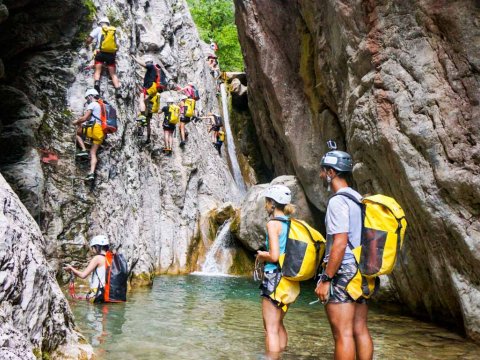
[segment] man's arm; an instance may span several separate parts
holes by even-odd
[[[90,118],[92,114],[92,110],[87,110],[83,116],[72,122],[73,125],[79,125],[83,123],[89,119],[91,119]]]

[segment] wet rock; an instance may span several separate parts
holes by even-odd
[[[399,297],[412,312],[464,325],[467,333],[478,340],[480,312],[472,303],[479,303],[480,263],[478,252],[480,241],[480,176],[479,76],[478,7],[474,0],[440,5],[432,0],[394,2],[316,1],[283,2],[280,7],[270,2],[237,0],[236,19],[248,77],[249,104],[266,164],[276,175],[295,173],[310,200],[319,210],[325,210],[327,196],[318,179],[320,157],[326,152],[325,140],[336,139],[340,149],[350,151],[355,163],[354,180],[361,193],[382,193],[395,197],[405,210],[409,224],[405,254],[391,278]]]
[[[296,207],[297,211],[294,216],[297,218],[304,220],[310,224],[314,224],[313,216],[308,205],[306,197],[300,184],[297,178],[293,176],[281,176],[276,178],[269,184],[262,184],[253,186],[249,189],[240,209],[240,217],[237,224],[232,229],[236,237],[241,241],[244,246],[250,250],[255,251],[265,246],[265,238],[266,224],[268,220],[268,215],[265,210],[265,199],[263,195],[264,191],[271,185],[280,184],[287,186],[292,192],[292,202]]]
[[[5,359],[36,359],[36,355],[54,358],[69,359],[89,359],[92,354],[92,348],[88,345],[80,345],[84,340],[74,329],[73,316],[70,311],[68,304],[56,281],[54,271],[48,264],[44,256],[45,240],[34,220],[0,174],[0,239],[0,358]]]

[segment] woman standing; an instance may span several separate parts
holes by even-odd
[[[82,271],[75,269],[73,266],[69,265],[64,268],[65,271],[69,271],[76,276],[80,278],[85,279],[88,275],[92,274],[90,280],[90,290],[86,295],[86,300],[92,301],[93,303],[98,296],[100,302],[103,298],[103,291],[105,284],[105,276],[106,272],[105,261],[105,256],[109,248],[109,244],[107,236],[103,235],[97,235],[92,238],[90,242],[90,248],[95,255],[90,261],[87,267]]]
[[[294,206],[290,204],[291,200],[291,192],[288,187],[281,185],[273,185],[265,191],[265,208],[270,218],[267,223],[266,246],[267,251],[257,251],[257,259],[265,262],[263,281],[260,287],[262,299],[262,311],[266,340],[266,351],[269,359],[277,359],[282,351],[287,347],[288,337],[283,321],[290,304],[295,301],[300,292],[299,283],[282,278],[280,266],[278,262],[281,255],[285,253],[286,246],[288,235],[288,223],[291,214],[295,212]]]

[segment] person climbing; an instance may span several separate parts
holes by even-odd
[[[169,98],[166,106],[162,107],[161,111],[164,115],[164,120],[162,125],[164,132],[164,139],[165,145],[163,151],[168,155],[172,153],[173,141],[173,134],[176,128],[176,124],[179,122],[180,116],[180,108],[176,105],[174,103],[173,99]]]
[[[358,267],[352,249],[360,245],[362,229],[362,216],[360,207],[351,199],[345,196],[333,196],[328,203],[325,220],[327,237],[326,238],[327,244],[322,273],[316,286],[315,293],[320,300],[325,306],[326,313],[331,327],[335,343],[334,359],[352,359],[365,360],[373,358],[373,343],[367,325],[367,319],[368,309],[366,299],[361,297],[355,301],[349,294],[346,288],[357,272]],[[362,196],[349,186],[348,180],[352,173],[353,165],[351,155],[342,151],[334,150],[326,153],[321,160],[320,177],[327,189],[335,194],[346,193],[360,200]]]
[[[96,167],[98,161],[97,156],[97,152],[105,137],[101,121],[101,107],[98,101],[100,98],[99,93],[94,89],[88,89],[85,94],[85,98],[88,104],[84,115],[72,122],[72,125],[77,126],[76,138],[77,144],[80,146],[81,150],[75,157],[84,158],[90,156],[90,171],[85,179],[85,180],[90,181],[94,179]],[[92,139],[92,145],[89,153],[86,149],[84,137]]]
[[[288,223],[283,221],[271,221],[276,218],[288,220],[295,211],[295,207],[291,204],[291,192],[288,187],[281,185],[272,185],[264,192],[265,202],[265,209],[270,218],[266,226],[266,251],[257,250],[257,260],[265,262],[261,287],[260,285],[262,301],[262,312],[265,334],[265,341],[267,356],[270,359],[278,359],[282,351],[286,348],[288,340],[287,332],[283,322],[285,316],[291,303],[295,301],[300,291],[299,282],[291,281],[283,278],[279,266],[279,257],[286,252],[286,246],[288,234]]]
[[[217,140],[215,146],[215,147],[221,157],[221,148],[225,140],[225,135],[224,131],[220,130],[218,133]]]
[[[94,87],[100,94],[100,79],[103,65],[107,66],[109,73],[115,89],[115,94],[117,98],[121,98],[120,87],[120,83],[116,71],[116,53],[118,49],[116,38],[116,28],[110,25],[110,21],[107,17],[100,19],[96,28],[92,30],[87,39],[85,44],[89,45],[95,41],[94,64],[95,69],[94,76]]]
[[[147,58],[143,61],[134,56],[131,56],[138,64],[146,69],[146,72],[144,78],[143,87],[139,99],[140,115],[135,119],[147,127],[147,135],[146,144],[150,143],[151,132],[151,128],[150,124],[152,116],[152,111],[153,101],[157,94],[163,92],[166,88],[166,78],[159,64],[154,64],[153,58]]]
[[[105,285],[106,274],[105,259],[106,254],[109,249],[109,242],[106,235],[97,235],[92,238],[90,242],[90,249],[94,255],[85,269],[81,271],[70,265],[65,266],[63,270],[70,272],[75,276],[84,279],[91,274],[90,281],[90,291],[86,294],[85,299],[93,302],[103,293],[103,289]]]
[[[195,86],[192,82],[190,82],[183,88],[179,86],[176,87],[176,91],[183,93],[187,98],[192,99],[196,101],[199,100],[199,93]]]
[[[208,132],[212,132],[212,143],[215,148],[219,134],[219,133],[223,128],[223,120],[221,116],[214,114],[210,112],[210,113],[207,114],[207,118],[209,119],[210,128]]]
[[[180,134],[181,140],[180,145],[182,148],[185,144],[188,137],[188,133],[186,130],[186,126],[191,120],[196,118],[195,104],[195,99],[191,97],[184,96],[180,102]]]

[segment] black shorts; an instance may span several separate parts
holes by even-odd
[[[164,131],[168,131],[173,132],[175,129],[175,125],[167,125],[165,124],[162,126]]]
[[[115,53],[107,53],[99,51],[95,57],[94,60],[95,60],[95,64],[105,64],[110,67],[115,67],[115,63],[116,55]]]
[[[211,128],[211,131],[215,131],[216,132],[220,131],[220,126],[213,125]]]
[[[190,117],[181,117],[180,120],[180,122],[184,123],[188,123],[192,120],[191,119]]]

